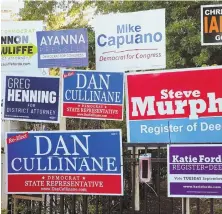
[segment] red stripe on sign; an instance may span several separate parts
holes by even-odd
[[[86,104],[68,103],[64,103],[63,106],[63,116],[67,116],[83,118],[90,118],[109,119],[122,119],[122,112],[123,106],[121,105],[115,105],[95,104]]]
[[[181,71],[177,72],[149,73],[130,75],[127,76],[128,99],[129,116],[129,120],[137,120],[160,119],[182,118],[197,119],[200,117],[213,117],[222,116],[221,107],[222,109],[222,86],[221,82],[222,78],[222,69],[211,69],[203,68],[199,70]]]
[[[29,136],[28,132],[20,134],[7,138],[7,144],[9,144],[17,142],[28,138],[28,134]]]
[[[72,72],[68,72],[63,75],[63,78],[66,78],[74,75],[75,73],[73,70]]]
[[[24,193],[30,193],[28,192],[37,193],[48,193],[52,192],[57,193],[71,193],[92,194],[122,194],[122,182],[121,175],[82,175],[74,174],[76,175],[71,175],[45,174],[47,175],[42,174],[40,175],[32,174],[14,175],[10,174],[8,177],[8,192],[19,193],[23,192]]]

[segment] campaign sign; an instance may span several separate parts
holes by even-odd
[[[87,29],[69,29],[71,30],[48,31],[43,31],[37,32],[38,56],[38,68],[63,67],[81,67],[88,66],[88,40]]]
[[[168,197],[178,197],[213,198],[221,198],[222,196],[222,146],[218,144],[204,145],[202,144],[198,145],[193,144],[189,145],[168,145]]]
[[[5,91],[4,114],[4,119],[8,120],[31,121],[37,122],[58,123],[60,118],[59,117],[59,83],[60,81],[58,77],[39,77],[17,76],[6,76],[5,83]]]
[[[26,193],[31,194],[54,194],[109,195],[123,195],[123,172],[122,149],[122,141],[121,130],[83,130],[79,131],[56,131],[34,132],[15,132],[6,134],[6,144],[7,182],[7,192],[10,194]]]
[[[222,86],[221,82],[222,78],[222,67],[212,67],[210,68],[186,69],[152,72],[129,73],[126,77],[127,105],[127,122],[128,142],[137,143],[199,143],[207,142],[222,143]]]
[[[141,11],[137,12],[100,15],[95,17],[95,33],[96,55],[96,70],[113,71],[141,70],[143,69],[158,69],[166,67],[166,47],[165,24],[165,9],[157,9],[155,10]]]
[[[34,73],[33,70],[35,71],[37,67],[37,46],[36,31],[41,31],[43,27],[43,21],[3,21],[1,24],[1,70],[6,72],[13,71],[19,71],[23,72],[25,71],[30,73]]]
[[[222,4],[218,5],[202,5],[201,8],[201,41],[202,45],[222,45]]]
[[[110,72],[88,71],[64,71],[63,78],[63,116],[68,117],[81,118],[88,119],[119,120],[123,120],[124,86],[124,72]]]

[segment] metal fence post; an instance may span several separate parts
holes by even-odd
[[[214,203],[213,199],[210,199],[210,214],[214,214]]]
[[[60,120],[59,129],[63,131],[67,130],[66,129],[66,118],[62,117],[62,115],[61,115],[60,116]],[[64,214],[64,195],[60,195],[60,214]],[[60,91],[62,91],[62,85],[63,77],[63,73],[64,72],[60,71]],[[62,103],[63,97],[62,93],[61,95],[60,93],[60,103]],[[61,114],[61,111],[60,113]]]

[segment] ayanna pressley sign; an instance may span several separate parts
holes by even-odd
[[[88,66],[88,40],[87,29],[83,28],[84,29],[74,29],[54,31],[43,31],[37,32],[38,54],[38,67],[41,68],[64,67],[81,67]]]
[[[124,72],[110,72],[88,71],[64,71],[63,80],[63,116],[68,117],[91,119],[118,120],[123,120],[123,116],[124,88]]]
[[[207,142],[222,143],[222,67],[207,68],[188,69],[151,72],[129,73],[126,77],[127,93],[128,97],[127,102],[127,108],[128,142],[137,143],[146,143],[150,142],[155,143],[196,143]]]
[[[71,194],[119,195],[123,195],[123,172],[122,149],[122,141],[121,130],[84,130],[82,131],[67,131],[25,132],[27,133],[20,132],[6,133],[6,144],[7,182],[7,193],[12,194],[26,193],[31,194],[51,193],[54,194]]]
[[[208,198],[222,198],[222,146],[213,144],[209,145],[193,145],[168,145],[168,174],[168,197],[185,197]]]
[[[59,77],[41,77],[19,76],[6,76],[5,81],[5,91],[4,114],[4,119],[9,120],[29,121],[40,122],[45,122],[58,123],[60,118],[59,117],[59,81],[60,83]]]

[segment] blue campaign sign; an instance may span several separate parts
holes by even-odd
[[[60,81],[58,77],[40,77],[18,76],[6,76],[5,83],[5,92],[4,115],[4,119],[9,120],[31,121],[38,122],[44,122],[59,123],[59,83]]]
[[[122,141],[121,130],[93,130],[71,131],[57,131],[35,132],[15,132],[6,134],[7,163],[8,183],[8,192],[65,192],[73,192],[118,194],[122,194],[123,185],[122,146]],[[16,178],[16,186],[12,183]]]
[[[38,68],[63,67],[83,67],[88,66],[88,40],[87,29],[83,28],[84,29],[72,29],[68,30],[50,31],[43,31],[37,32],[38,57]]]
[[[18,141],[14,140],[16,135],[17,139],[19,135],[25,133],[23,132],[7,133],[8,161],[8,172],[11,173],[54,173],[58,174],[67,173],[73,173],[112,174],[121,174],[121,135],[120,130],[98,130],[94,131],[88,130],[86,131],[71,131],[61,132],[57,131],[33,132],[28,132],[25,137]]]
[[[132,121],[129,122],[129,126],[131,130],[129,138],[131,142],[150,143],[200,143],[204,142],[209,143],[213,142],[216,143],[221,143],[222,139],[222,117],[213,117],[211,118],[201,118],[197,120],[181,119],[162,120]]]
[[[119,120],[123,120],[124,84],[124,72],[111,72],[89,71],[82,71],[64,71],[63,78],[63,116],[68,117],[82,118],[89,119],[100,119]]]

